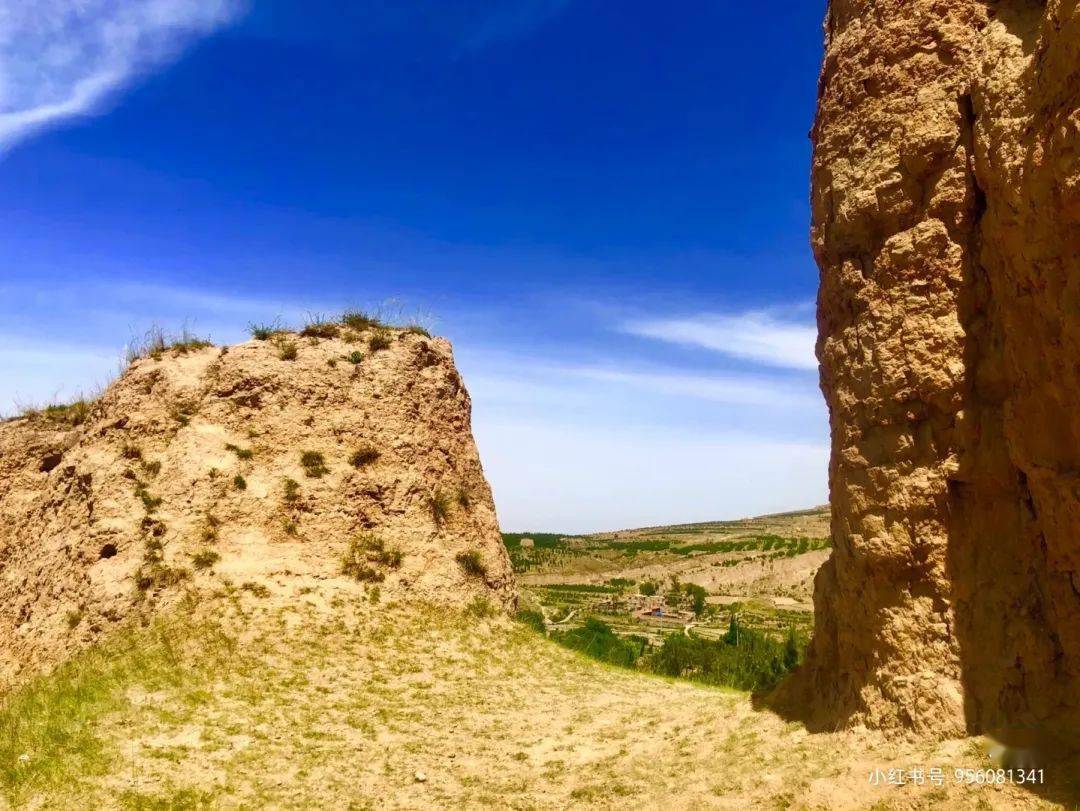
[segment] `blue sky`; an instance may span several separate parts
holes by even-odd
[[[807,245],[809,138],[816,93],[824,4],[684,2],[664,7],[635,0],[383,0],[379,2],[152,0],[18,3],[0,0],[0,412],[74,395],[114,376],[125,343],[154,323],[176,330],[184,324],[221,342],[242,340],[247,322],[359,306],[418,315],[451,341],[474,402],[474,428],[504,528],[579,531],[733,517],[823,503],[827,497],[827,423],[813,360],[815,268]]]

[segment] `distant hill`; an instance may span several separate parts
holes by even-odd
[[[827,506],[735,520],[656,526],[575,536],[552,533],[504,533],[504,541],[526,598],[536,603],[549,619],[574,624],[596,613],[622,633],[650,635],[657,640],[666,625],[636,616],[642,591],[654,593],[672,612],[686,607],[688,583],[704,589],[709,610],[695,621],[695,629],[704,635],[723,633],[733,611],[761,629],[781,631],[794,624],[808,636],[812,620],[813,577],[830,552],[829,529],[830,511]]]

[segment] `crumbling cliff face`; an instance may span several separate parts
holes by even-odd
[[[129,617],[158,610],[192,591],[205,595],[252,594],[268,600],[319,599],[329,604],[339,590],[364,591],[372,601],[415,600],[462,606],[480,597],[509,608],[516,599],[515,583],[470,428],[470,399],[454,366],[449,343],[412,330],[324,328],[329,337],[278,335],[223,349],[196,344],[157,350],[134,364],[88,408],[56,409],[0,424],[0,687],[66,656]]]
[[[818,116],[814,128],[812,243],[821,272],[818,352],[832,430],[831,482],[834,552],[816,580],[817,626],[807,662],[797,682],[819,725],[854,723],[940,734],[990,732],[1023,738],[1025,730],[1074,731],[1080,727],[1080,12],[1076,0],[980,2],[976,0],[832,0],[828,13]]]

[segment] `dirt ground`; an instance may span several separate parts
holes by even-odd
[[[18,800],[29,808],[512,808],[625,807],[673,809],[1012,808],[1058,807],[1022,788],[956,785],[953,769],[987,767],[986,740],[969,739],[932,743],[893,741],[863,730],[814,735],[768,710],[756,709],[748,695],[609,668],[558,646],[534,631],[502,617],[483,616],[482,604],[469,611],[376,605],[357,591],[253,594],[245,591],[203,602],[199,609],[237,643],[200,684],[183,680],[149,690],[135,679],[124,685],[124,702],[104,714],[86,717],[104,752],[101,767],[69,775]],[[872,785],[874,769],[929,769],[943,768],[944,785]]]

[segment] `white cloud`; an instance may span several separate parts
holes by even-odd
[[[732,518],[811,506],[826,501],[828,447],[824,404],[814,380],[773,379],[762,375],[716,374],[633,365],[610,366],[562,364],[540,357],[494,352],[463,344],[457,348],[458,363],[474,402],[474,430],[504,529],[579,532],[659,524]]]
[[[566,373],[602,382],[625,385],[663,396],[688,397],[735,405],[777,406],[797,408],[820,405],[820,398],[815,387],[797,386],[784,382],[758,377],[733,374],[718,374],[708,375],[660,372],[637,369],[614,369],[590,367],[567,368]]]
[[[687,399],[734,406],[758,406],[788,409],[821,409],[823,403],[816,381],[794,380],[763,375],[726,372],[706,373],[623,363],[618,365],[560,364],[541,357],[505,354],[465,346],[458,349],[459,362],[468,375],[467,379],[470,389],[487,399],[521,403],[547,402],[574,405],[586,402],[596,403],[625,397],[631,393],[650,399]]]
[[[188,42],[233,20],[241,11],[240,0],[68,0],[0,0],[0,152],[42,129],[71,118],[96,112],[137,76],[175,57]]]
[[[121,351],[59,343],[33,343],[16,337],[0,335],[0,415],[6,416],[17,413],[22,407],[69,401],[84,394],[91,394],[117,376],[121,368]]]
[[[308,318],[320,314],[331,315],[341,311],[341,306],[283,295],[280,300],[246,295],[235,295],[167,284],[120,282],[90,282],[77,285],[46,286],[18,284],[0,285],[0,301],[18,302],[18,311],[78,312],[81,334],[93,334],[96,340],[121,346],[140,337],[151,327],[160,327],[168,333],[177,333],[184,329],[217,342],[246,341],[249,323],[280,323],[286,326],[301,326]]]
[[[158,315],[175,320],[188,316],[204,319],[208,317],[223,319],[232,324],[232,332],[243,332],[247,320],[258,319],[272,321],[279,318],[284,324],[299,324],[306,318],[317,314],[332,315],[342,308],[311,301],[297,301],[297,297],[282,296],[280,300],[243,295],[234,295],[164,284],[123,283],[102,285],[100,289],[112,306],[138,311],[152,308]]]
[[[818,364],[814,352],[816,328],[810,324],[780,319],[765,311],[752,311],[734,315],[706,314],[689,317],[631,321],[623,324],[622,332],[674,343],[702,347],[736,358],[753,361],[772,366],[797,369],[816,369]]]

